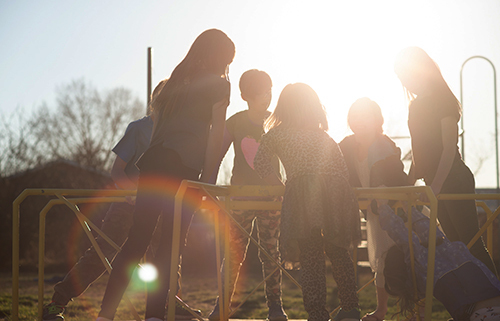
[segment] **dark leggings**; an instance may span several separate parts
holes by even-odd
[[[450,241],[461,241],[467,245],[474,236],[479,230],[477,210],[475,200],[442,200],[438,202],[438,219],[446,235]],[[455,160],[451,170],[443,185],[440,193],[445,194],[475,194],[475,182],[473,174],[467,166],[460,160]],[[470,249],[471,253],[482,262],[497,276],[496,268],[484,244],[481,236]]]
[[[165,313],[165,306],[169,288],[170,265],[172,242],[173,210],[175,193],[183,179],[196,180],[199,173],[183,165],[179,156],[176,152],[169,150],[158,145],[149,148],[141,159],[140,164],[141,173],[139,180],[134,217],[134,221],[129,233],[128,239],[114,260],[112,270],[103,299],[99,316],[113,319],[117,308],[130,281],[133,271],[146,251],[160,214],[163,215],[160,243],[152,262],[158,270],[158,281],[149,283],[145,319],[155,317],[163,320]],[[195,206],[188,206],[184,204],[183,208],[181,228],[181,240],[185,239]]]
[[[327,321],[330,319],[329,312],[325,309],[326,301],[326,281],[325,252],[332,264],[333,276],[338,288],[338,293],[341,309],[348,311],[359,307],[358,303],[357,286],[354,274],[354,268],[352,259],[347,249],[336,246],[329,242],[325,242],[319,231],[308,238],[299,240],[301,272],[301,283],[305,310],[308,312],[308,321]]]

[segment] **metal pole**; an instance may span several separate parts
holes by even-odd
[[[151,102],[152,84],[152,51],[153,51],[152,47],[148,47],[147,50],[147,103],[146,114],[150,115],[149,114],[150,112],[149,107]]]
[[[470,60],[477,58],[486,60],[491,66],[493,70],[494,86],[493,91],[494,89],[494,109],[495,131],[495,146],[496,154],[495,152],[496,166],[496,188],[498,193],[500,189],[499,156],[498,127],[497,99],[496,70],[494,64],[487,58],[483,56],[472,56],[464,61],[461,68],[460,75],[460,100],[463,109],[463,90],[462,77],[463,69],[466,63]],[[462,156],[463,158],[465,153],[464,146],[464,139],[463,114],[461,121],[462,131]]]

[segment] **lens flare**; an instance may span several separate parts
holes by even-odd
[[[142,264],[144,265],[140,265],[140,267],[138,271],[138,275],[141,280],[145,282],[149,282],[154,281],[157,277],[157,270],[155,266],[151,264]]]

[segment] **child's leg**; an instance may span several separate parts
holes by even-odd
[[[325,307],[326,303],[326,288],[325,265],[325,259],[323,247],[323,241],[322,236],[319,234],[306,239],[301,239],[299,240],[301,272],[301,281],[303,296],[304,306],[309,315],[308,320],[311,321],[326,321],[330,319],[329,314]]]
[[[229,264],[229,271],[230,275],[229,280],[229,300],[231,300],[239,274],[240,269],[242,264],[245,260],[248,247],[250,241],[249,237],[245,234],[234,224],[230,223],[229,227],[230,235],[230,247],[229,260],[226,256],[222,268],[222,273],[225,273],[226,264]],[[255,211],[251,211],[233,210],[232,214],[239,224],[250,234],[252,234],[253,227],[255,216]]]
[[[333,276],[337,284],[340,304],[340,306],[343,310],[348,311],[359,308],[357,290],[357,285],[355,280],[353,262],[347,249],[338,247],[331,243],[325,241],[325,252],[332,264]]]
[[[55,291],[52,300],[57,303],[63,305],[67,305],[69,301],[83,293],[88,287],[91,284],[105,272],[106,268],[100,259],[95,249],[90,247],[65,277],[64,280],[58,283],[54,287]],[[104,219],[101,230],[119,246],[123,244],[128,235],[133,219],[134,206],[124,203],[112,203]],[[116,252],[112,246],[99,236],[95,239],[103,253],[111,262]]]
[[[375,272],[375,280],[377,303],[377,307],[375,311],[366,314],[362,319],[362,321],[383,320],[387,312],[388,306],[388,301],[389,295],[385,289],[385,280],[383,272]],[[380,270],[383,271],[383,265],[381,266],[379,265]]]
[[[280,255],[278,245],[279,236],[280,232],[279,228],[280,220],[280,211],[257,211],[257,226],[259,242],[274,259],[279,263],[281,263]],[[278,270],[265,282],[265,290],[268,307],[269,306],[274,303],[279,303],[281,306],[281,279],[282,275],[281,270]],[[263,265],[263,274],[265,278],[273,272],[277,266],[264,254],[259,251],[259,258]]]

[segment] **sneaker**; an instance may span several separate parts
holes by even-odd
[[[178,320],[193,320],[198,319],[190,313],[186,308],[177,302],[176,301],[175,310],[175,319]],[[195,309],[193,309],[188,306],[191,310],[192,311],[201,318],[202,318],[202,314],[201,310]]]
[[[360,310],[358,309],[353,309],[349,311],[346,311],[342,309],[341,308],[337,315],[332,319],[335,321],[359,321],[360,319]]]
[[[48,304],[43,307],[43,311],[42,320],[45,321],[63,321],[64,319],[63,314],[65,310],[65,306],[56,304],[53,300],[52,302]]]
[[[270,303],[269,308],[269,313],[267,319],[269,321],[287,321],[288,319],[287,315],[283,309],[281,302],[273,302],[275,303]]]

